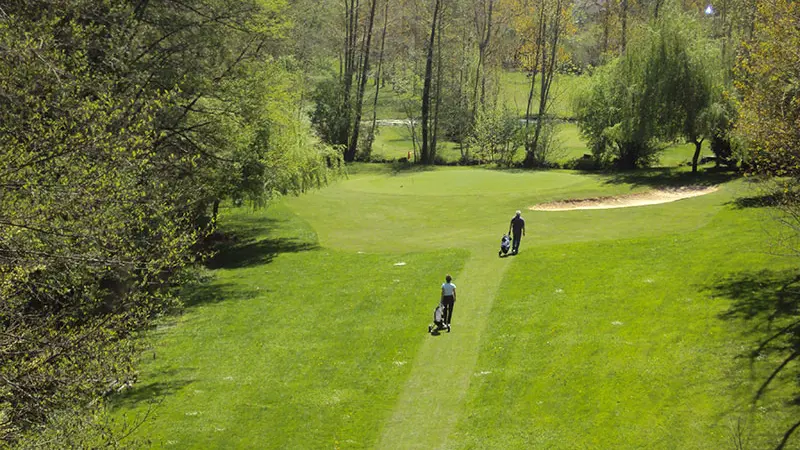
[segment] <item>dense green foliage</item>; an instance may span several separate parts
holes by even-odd
[[[507,108],[488,108],[478,112],[472,130],[464,143],[471,149],[473,157],[481,161],[487,161],[496,162],[502,166],[507,167],[511,166],[516,150],[519,145],[518,139],[521,129],[520,123],[514,112]]]
[[[800,41],[800,30],[797,25],[800,15],[800,5],[793,1],[775,0],[759,4],[753,39],[748,42],[737,67],[739,76],[737,86],[742,96],[739,110],[741,117],[738,129],[746,139],[752,153],[753,168],[757,173],[796,177],[800,176],[800,56],[797,51]]]
[[[724,94],[723,71],[718,44],[705,36],[705,30],[689,16],[672,12],[663,16],[630,42],[628,52],[603,68],[594,76],[592,85],[579,103],[578,113],[582,132],[589,140],[598,161],[612,161],[618,166],[626,169],[649,165],[663,144],[681,137],[696,146],[691,166],[696,173],[702,142],[708,138],[714,141],[714,147],[722,157],[729,157],[731,153],[723,148],[729,140],[729,133],[734,115],[730,97]]]
[[[262,202],[275,193],[299,192],[325,182],[340,158],[316,142],[300,113],[299,87],[290,60],[271,53],[285,28],[281,2],[149,1],[57,1],[5,2],[0,10],[0,331],[0,442],[13,443],[26,433],[32,443],[40,432],[64,436],[90,433],[92,427],[58,419],[88,405],[100,406],[102,397],[135,381],[136,334],[153,320],[176,305],[172,292],[187,276],[185,267],[203,256],[202,239],[212,230],[218,202],[227,198]],[[115,437],[97,432],[99,443]]]

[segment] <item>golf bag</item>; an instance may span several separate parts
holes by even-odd
[[[504,234],[501,240],[500,252],[499,250],[498,255],[499,256],[501,256],[507,254],[511,246],[512,241],[510,237],[506,234]]]
[[[450,328],[444,322],[445,318],[446,308],[441,302],[434,310],[433,319],[433,324],[428,326],[428,332],[431,333],[439,330],[446,329],[450,332]]]

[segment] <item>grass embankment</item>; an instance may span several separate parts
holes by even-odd
[[[458,273],[467,254],[459,249],[416,253],[378,254],[366,247],[362,253],[318,247],[314,230],[284,207],[277,206],[267,211],[223,210],[226,228],[236,230],[244,240],[219,258],[212,283],[187,292],[188,312],[153,335],[154,349],[144,355],[141,383],[120,401],[120,410],[146,412],[148,399],[160,402],[139,432],[156,447],[197,448],[279,448],[362,447],[374,441],[408,375],[430,315],[436,304],[435,288],[446,260],[448,269]]]
[[[223,227],[244,237],[217,260],[213,283],[188,293],[189,307],[183,317],[154,334],[154,354],[144,354],[141,383],[119,400],[119,415],[146,411],[146,399],[161,399],[151,420],[136,433],[158,445],[185,448],[257,447],[262,448],[728,448],[739,437],[751,448],[773,448],[793,424],[797,366],[788,362],[755,402],[761,385],[791,352],[791,337],[780,336],[758,346],[795,320],[796,300],[778,294],[791,284],[794,261],[764,254],[763,211],[750,201],[735,201],[745,188],[741,181],[729,183],[714,194],[657,206],[593,211],[525,212],[528,228],[520,256],[497,259],[498,241],[514,211],[541,201],[620,194],[689,181],[684,171],[668,170],[601,176],[559,172],[507,172],[455,167],[395,173],[381,166],[360,166],[349,178],[323,190],[279,202],[266,211],[224,210]],[[432,337],[425,333],[444,273],[452,273],[459,290],[452,333]]]

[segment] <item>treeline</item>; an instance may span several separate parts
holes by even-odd
[[[305,9],[316,18],[309,20],[323,44],[305,47],[309,58],[321,61],[322,79],[317,82],[312,120],[321,137],[326,141],[341,148],[345,161],[368,160],[376,131],[376,111],[383,91],[390,88],[396,109],[401,111],[410,129],[416,161],[431,165],[439,160],[437,150],[443,140],[462,143],[462,160],[494,158],[496,153],[508,154],[511,149],[510,138],[526,148],[526,166],[542,165],[547,151],[545,121],[531,120],[521,129],[517,126],[520,116],[499,101],[501,71],[513,68],[527,73],[530,78],[530,93],[524,118],[551,117],[551,88],[555,73],[572,67],[564,53],[564,40],[573,28],[571,3],[566,0],[499,1],[491,0],[440,0],[428,1],[348,0],[344,2],[323,2],[320,7]],[[504,140],[496,137],[504,131],[509,138]]]
[[[115,444],[118,437],[99,419],[104,397],[135,381],[138,334],[159,317],[177,306],[176,290],[192,276],[191,267],[206,255],[204,240],[213,231],[220,201],[263,203],[273,195],[297,192],[323,184],[339,170],[340,155],[316,138],[301,107],[305,81],[290,40],[291,18],[282,0],[13,0],[0,3],[0,446],[99,448]]]
[[[573,107],[582,132],[592,147],[591,167],[635,168],[650,165],[661,150],[677,141],[691,142],[696,150],[692,163],[696,171],[701,147],[709,142],[720,163],[733,166],[751,158],[752,137],[743,121],[758,107],[747,103],[752,82],[768,81],[765,72],[756,81],[749,65],[753,52],[781,46],[782,39],[766,29],[775,26],[772,10],[787,13],[795,5],[779,1],[728,0],[719,3],[688,0],[439,0],[425,1],[348,0],[343,2],[319,2],[302,10],[319,39],[318,43],[298,36],[307,59],[319,61],[319,71],[326,74],[317,84],[313,121],[322,139],[340,148],[346,161],[369,160],[377,126],[376,112],[381,99],[390,97],[408,125],[416,161],[427,165],[441,162],[436,149],[443,140],[459,143],[463,163],[490,161],[504,166],[547,167],[556,154],[553,101],[563,95],[554,81],[560,74],[585,75],[589,86],[569,96],[580,98]],[[527,105],[503,104],[499,74],[511,70],[525,73],[529,80]],[[515,159],[519,148],[524,149],[524,160]],[[791,77],[780,83],[791,91]]]

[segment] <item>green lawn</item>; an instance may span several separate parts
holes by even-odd
[[[560,118],[575,118],[574,104],[581,89],[588,81],[588,77],[572,75],[556,74],[551,89],[551,95],[550,99],[551,105],[548,109],[548,113]],[[511,71],[502,73],[500,78],[501,82],[499,102],[508,106],[519,112],[520,116],[524,117],[527,108],[527,104],[530,91],[530,79],[526,72]],[[538,114],[540,82],[541,78],[537,77],[532,106],[532,114]]]
[[[380,126],[379,131],[373,144],[372,157],[376,160],[395,160],[406,157],[409,152],[414,152],[414,147],[411,138],[411,134],[407,126],[398,125],[396,126]],[[446,141],[440,141],[437,145],[437,153],[441,156],[444,161],[458,161],[461,156],[460,150],[458,144]]]
[[[583,76],[556,74],[551,90],[551,107],[548,112],[560,118],[574,118],[574,103],[581,88],[586,85],[588,78]],[[499,77],[500,82],[498,104],[507,106],[518,112],[520,118],[525,115],[530,87],[530,80],[526,73],[517,71],[503,71]],[[378,100],[377,113],[377,119],[408,119],[407,114],[401,96],[394,92],[390,83],[381,87]],[[364,118],[371,118],[372,114],[375,91],[374,81],[370,80],[365,93],[364,108]],[[537,81],[532,105],[533,115],[538,113],[539,78]],[[418,116],[419,111],[414,110]]]
[[[223,209],[222,228],[239,236],[212,264],[210,283],[186,290],[187,312],[151,333],[153,349],[143,355],[139,385],[117,398],[116,416],[132,418],[153,410],[136,434],[158,448],[410,448],[497,449],[558,448],[657,449],[775,448],[797,420],[798,365],[791,360],[773,377],[769,376],[796,349],[791,333],[797,310],[793,259],[767,254],[767,211],[739,198],[751,195],[748,182],[710,173],[693,180],[685,167],[609,175],[585,175],[567,171],[523,172],[452,167],[394,173],[388,166],[356,165],[346,179],[319,191],[277,201],[268,210]],[[724,183],[714,194],[654,206],[589,211],[535,212],[525,208],[542,201],[624,194],[659,186],[697,182]],[[451,273],[459,289],[451,333],[432,337],[425,332],[445,274]],[[498,241],[515,209],[523,209],[528,228],[518,257],[497,258]],[[800,438],[790,437],[786,448],[797,448]]]

